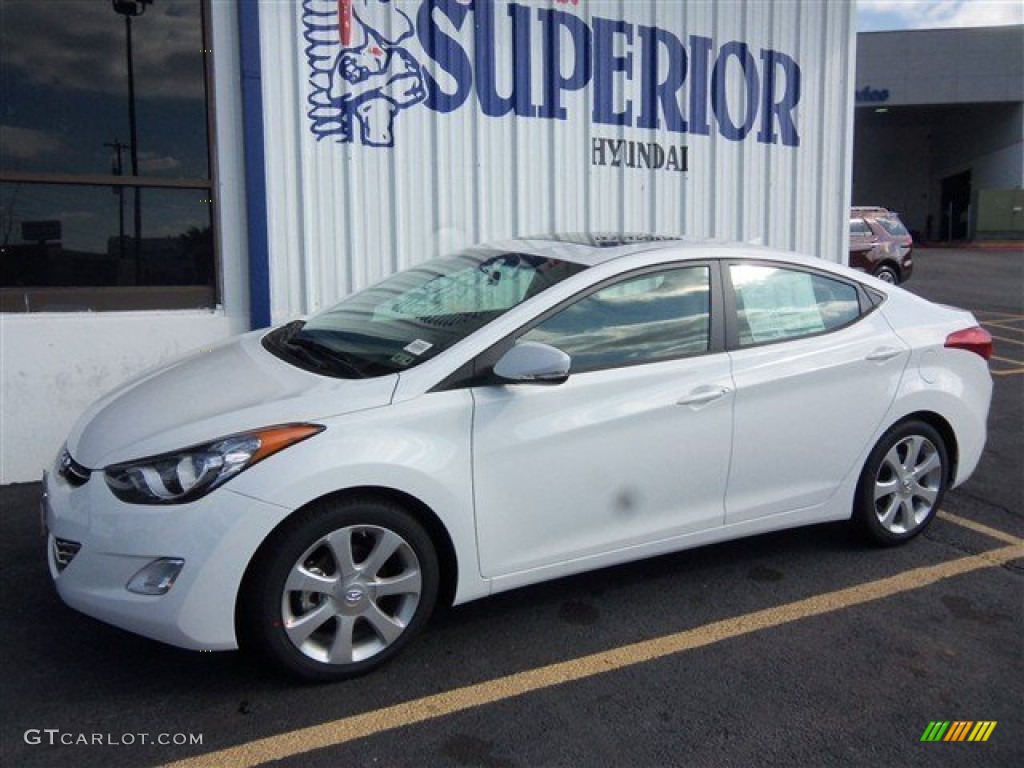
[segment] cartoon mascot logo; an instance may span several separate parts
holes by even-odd
[[[303,0],[303,20],[305,28],[306,52],[311,70],[308,114],[313,134],[319,139],[331,137],[342,143],[360,142],[366,146],[389,147],[394,145],[393,127],[398,112],[422,102],[426,96],[421,66],[402,44],[415,35],[412,19],[391,0]]]

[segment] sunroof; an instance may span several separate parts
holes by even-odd
[[[679,236],[649,234],[645,233],[616,233],[610,232],[604,233],[599,232],[595,233],[556,233],[524,238],[525,239],[539,239],[570,243],[587,246],[604,248],[617,247],[632,244],[650,242],[680,240]]]

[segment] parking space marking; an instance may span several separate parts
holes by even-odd
[[[995,350],[1001,353],[991,355],[990,360],[996,364],[991,367],[992,376],[1015,376],[1024,373],[1024,360],[1018,358],[1019,347],[1024,345],[1024,315],[985,310],[977,310],[979,314],[993,315],[999,317],[982,320],[982,325],[988,329],[995,343]],[[1006,345],[1017,345],[1007,349]],[[997,365],[1003,364],[1003,368]],[[1014,355],[1010,357],[1004,355]]]
[[[972,311],[979,320],[980,324],[988,329],[993,339],[1002,344],[1011,344],[1024,346],[1024,314],[982,309],[973,309]],[[992,376],[1013,376],[1024,374],[1024,360],[1009,358],[993,354],[990,359],[994,361],[1012,366],[1011,368],[991,368]],[[996,348],[1000,351],[1004,351],[997,343]],[[992,330],[1004,332],[1001,334],[993,333]],[[1011,353],[1016,353],[1017,349],[1013,349]]]
[[[993,339],[1005,342],[1016,344],[1024,345],[1024,338],[1020,339],[1014,339],[1001,336],[994,334],[990,334]]]
[[[940,510],[936,513],[939,518],[962,527],[970,529],[995,539],[1011,545],[1024,545],[1024,540],[1006,532],[993,528],[982,523],[959,516],[948,512],[944,510]]]
[[[1012,364],[1017,365],[1021,365],[1024,361],[1006,358],[1000,356],[992,355],[990,359]]]
[[[998,320],[985,320],[981,321],[981,325],[1019,331],[1024,329],[1024,325],[1019,325],[1024,322],[1024,317],[1018,317],[1016,318],[1002,318]]]
[[[977,310],[971,310],[976,314],[991,315],[995,315],[1011,319],[1024,319],[1024,315],[1017,313],[1009,313],[1000,311],[979,309]]]
[[[977,523],[942,512],[943,519],[1015,544],[931,566],[920,567],[878,580],[814,596],[680,632],[517,673],[368,712],[272,736],[168,764],[163,768],[248,768],[377,735],[487,705],[517,698],[523,695],[604,674],[808,618],[815,617],[927,587],[938,582],[983,569],[999,567],[1024,557],[1024,541]]]

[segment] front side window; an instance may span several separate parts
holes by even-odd
[[[0,88],[3,94],[0,141],[0,311],[13,312],[207,308],[216,306],[218,295],[213,230],[207,70],[206,0],[118,0],[114,2],[39,2],[35,0],[4,0],[0,37]]]
[[[809,336],[839,328],[855,320],[860,314],[858,290],[853,286],[818,274],[773,266],[732,264],[729,268],[730,278],[734,289],[738,324],[738,344],[742,347]]]
[[[864,220],[860,218],[850,219],[850,235],[853,237],[867,237],[872,235],[870,228]]]
[[[390,374],[406,370],[441,353],[522,302],[586,268],[584,265],[533,255],[479,247],[430,261],[392,276],[303,323],[293,323],[270,334],[264,342],[268,349],[295,364],[330,375],[355,378]]]
[[[629,278],[599,290],[572,304],[530,330],[521,339],[549,344],[569,354],[572,360],[571,371],[575,373],[667,360],[701,353],[709,350],[710,330],[710,272],[707,266],[675,269]]]

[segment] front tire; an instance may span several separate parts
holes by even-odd
[[[887,265],[879,267],[875,272],[874,276],[886,283],[894,285],[898,285],[900,281],[898,272],[892,267]]]
[[[335,681],[363,674],[387,662],[404,647],[426,622],[436,601],[439,581],[438,559],[428,533],[403,508],[387,500],[370,498],[320,503],[303,512],[270,538],[257,554],[243,586],[238,615],[239,632],[243,645],[255,648],[292,673],[311,681]]]
[[[896,425],[882,437],[869,456],[861,475],[855,500],[853,521],[874,543],[890,546],[902,543],[921,533],[931,522],[942,501],[950,476],[950,463],[945,442],[937,430],[923,421],[913,420]]]

